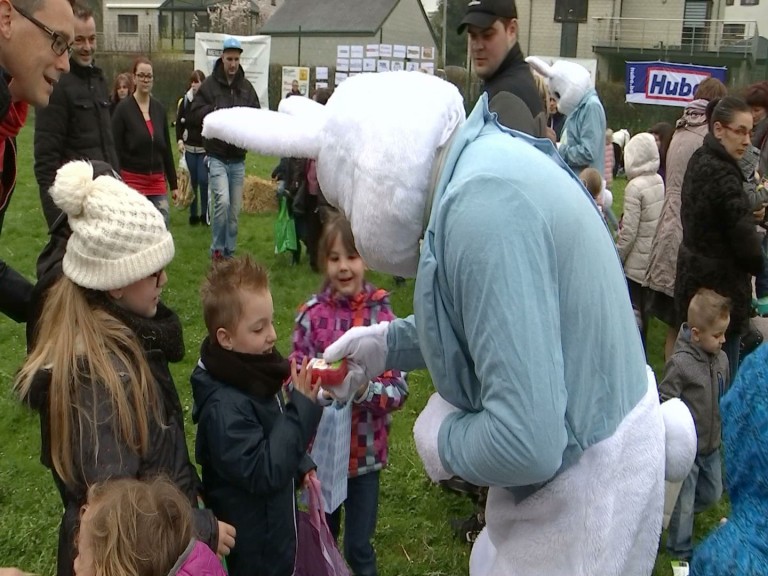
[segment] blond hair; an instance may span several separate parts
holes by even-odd
[[[50,447],[53,466],[59,477],[69,486],[77,483],[74,465],[73,446],[83,451],[83,439],[87,427],[97,446],[91,447],[98,455],[97,387],[103,387],[109,395],[115,436],[137,454],[145,455],[149,447],[150,417],[161,423],[160,402],[146,359],[134,333],[122,322],[90,302],[85,289],[63,276],[51,288],[44,303],[35,344],[16,378],[14,389],[21,399],[28,402],[35,375],[44,370],[51,372],[50,388],[47,400],[50,423]],[[90,391],[83,385],[91,382]],[[127,374],[127,383],[120,374]],[[85,398],[86,394],[92,395],[90,401]]]
[[[602,177],[596,169],[592,168],[586,168],[580,173],[579,177],[585,187],[593,198],[596,199],[600,194],[602,190]]]
[[[243,257],[224,259],[214,262],[203,283],[200,292],[203,308],[204,320],[211,340],[216,340],[216,333],[219,328],[234,330],[244,310],[240,291],[263,292],[269,290],[269,284],[268,273],[262,265],[255,262],[249,255]]]
[[[166,576],[186,549],[193,535],[192,511],[189,500],[166,478],[160,477],[152,480],[119,479],[95,485],[89,489],[88,497],[90,536],[94,562],[95,573],[104,576]]]
[[[533,75],[538,95],[542,99],[545,113],[548,111],[549,101],[549,92],[548,88],[547,81],[543,76],[533,71]]]
[[[716,321],[725,319],[729,316],[731,302],[729,298],[725,297],[710,289],[704,288],[700,288],[692,298],[689,304],[687,312],[687,322],[691,328],[696,328],[700,330],[706,330],[713,326]]]

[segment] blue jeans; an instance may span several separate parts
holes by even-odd
[[[245,168],[243,160],[224,161],[215,157],[209,156],[209,189],[212,203],[213,215],[211,224],[212,236],[211,255],[218,254],[225,257],[232,257],[235,251],[238,229],[238,219],[242,204],[242,200]]]
[[[701,512],[716,504],[722,496],[722,474],[720,450],[718,449],[706,456],[698,455],[695,459],[691,471],[684,481],[676,504],[670,519],[667,541],[667,549],[672,557],[689,560],[693,549],[692,540],[694,520],[694,513]]]
[[[166,229],[169,229],[169,212],[170,214],[169,202],[167,193],[160,195],[151,195],[145,196],[158,210],[162,215],[165,223]]]
[[[205,153],[195,153],[186,151],[185,156],[190,175],[190,184],[194,194],[192,202],[190,206],[190,217],[194,219],[198,217],[198,213],[203,222],[208,223],[208,168],[205,162],[206,157]],[[199,190],[200,206],[198,212],[198,188]]]
[[[326,515],[327,521],[334,538],[338,540],[340,530],[341,508],[344,507],[344,538],[343,549],[345,558],[355,576],[376,576],[377,572],[375,551],[371,543],[376,528],[379,488],[379,471],[348,479],[347,498],[341,506],[331,514]]]

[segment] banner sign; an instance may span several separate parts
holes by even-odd
[[[269,109],[268,92],[268,78],[271,42],[271,36],[232,36],[240,40],[243,51],[240,57],[240,62],[246,77],[252,84],[259,98],[261,108]],[[224,39],[232,35],[217,33],[195,33],[195,45],[194,66],[205,73],[206,77],[210,75],[216,62],[221,56]]]
[[[626,103],[651,104],[683,107],[693,100],[693,96],[699,84],[707,78],[714,77],[725,83],[727,78],[727,68],[702,66],[655,61],[656,62],[626,62],[626,74],[625,78],[626,92]]]

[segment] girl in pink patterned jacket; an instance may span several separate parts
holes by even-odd
[[[351,420],[346,499],[343,504],[345,520],[344,555],[355,575],[376,575],[376,555],[371,543],[376,523],[380,472],[387,464],[389,431],[392,411],[401,407],[409,391],[403,373],[390,371],[369,382],[354,393],[351,402]],[[334,215],[326,224],[320,243],[318,261],[327,276],[322,291],[301,306],[294,331],[292,359],[301,362],[304,357],[321,357],[324,350],[352,326],[366,326],[395,319],[386,294],[365,281],[365,264],[356,250],[350,224],[340,215]],[[311,451],[318,465],[318,475],[322,478],[322,457],[316,458],[317,454],[333,447],[324,445],[320,432]],[[332,534],[337,538],[340,530],[341,505],[327,515]],[[327,406],[325,411],[342,409],[329,392],[321,389],[318,399]]]

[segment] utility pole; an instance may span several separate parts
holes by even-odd
[[[442,0],[442,21],[441,50],[443,69],[445,69],[447,65],[446,59],[447,57],[447,12],[448,0]]]

